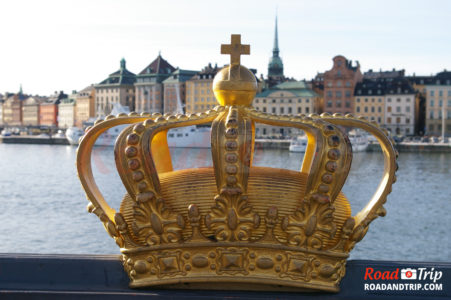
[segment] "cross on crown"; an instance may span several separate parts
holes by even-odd
[[[232,34],[231,37],[231,44],[226,45],[224,44],[221,45],[221,54],[230,54],[230,63],[232,66],[235,65],[240,65],[240,56],[243,55],[249,55],[250,53],[250,45],[245,45],[241,44],[241,35],[239,34]]]

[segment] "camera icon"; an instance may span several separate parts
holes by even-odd
[[[404,269],[401,269],[401,279],[406,280],[413,280],[417,279],[417,270],[415,269],[408,268]]]

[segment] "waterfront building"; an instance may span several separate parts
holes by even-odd
[[[388,130],[393,134],[402,135],[410,135],[414,134],[415,122],[415,99],[416,93],[411,84],[405,78],[399,77],[371,77],[374,79],[366,79],[356,84],[354,96],[355,104],[355,109],[354,114],[358,116],[362,116],[371,121],[375,121]]]
[[[362,75],[360,69],[360,65],[358,61],[354,64],[343,56],[339,55],[333,58],[333,65],[332,69],[324,73],[324,112],[333,113],[340,113],[345,114],[354,112],[354,106],[353,95],[356,84],[362,80]]]
[[[62,100],[69,96],[60,91],[59,93],[55,91],[55,93],[48,98],[48,100],[40,104],[40,119],[39,121],[41,126],[58,127],[58,106]]]
[[[78,92],[76,96],[75,103],[75,126],[79,127],[79,128],[83,127],[83,122],[87,121],[91,118],[95,118],[95,89],[93,85],[92,85],[85,88]]]
[[[3,104],[3,124],[11,126],[18,126],[22,125],[23,111],[22,109],[24,100],[28,97],[22,93],[22,87],[19,93],[15,94],[6,94],[5,100]]]
[[[185,113],[186,97],[186,81],[188,80],[198,73],[198,71],[182,70],[177,68],[167,79],[163,81],[164,98],[164,113],[176,114],[177,113]]]
[[[288,81],[257,94],[253,102],[253,106],[258,110],[263,112],[281,115],[287,115],[308,114],[316,112],[319,95],[312,90],[305,81]],[[277,137],[277,138],[291,136],[295,136],[302,133],[301,131],[293,128],[288,128],[265,125],[266,124],[256,124],[256,136],[260,138]]]
[[[40,107],[41,103],[47,102],[47,98],[43,97],[35,96],[30,96],[24,100],[22,108],[23,110],[22,115],[23,113],[23,122],[22,122],[24,126],[39,126],[40,124],[40,117],[39,119],[40,111]]]
[[[442,136],[440,135],[451,136],[451,72],[446,70],[437,74],[433,77],[432,82],[425,84],[426,94],[426,134],[429,135]]]
[[[387,129],[394,135],[413,135],[415,126],[415,91],[410,83],[404,78],[400,79],[396,79],[387,81],[385,96],[385,121],[383,126]]]
[[[139,112],[145,112],[144,111],[153,113],[157,112],[160,113],[164,113],[164,90],[163,81],[167,79],[175,70],[175,68],[162,58],[160,53],[157,58],[153,61],[136,76],[135,90],[136,96],[136,111]]]
[[[216,64],[213,68],[210,63],[190,79],[186,81],[186,113],[193,113],[202,112],[213,108],[217,105],[217,101],[212,90],[212,85],[214,77],[220,69]]]
[[[62,99],[58,106],[58,124],[60,128],[67,128],[75,126],[75,109],[77,92],[73,91],[71,95],[69,95],[69,97]]]
[[[363,81],[356,84],[354,96],[355,97],[354,101],[355,103],[354,110],[355,108],[354,114],[357,116],[362,116],[369,120],[378,122],[381,125],[385,125],[385,94],[386,84],[385,80],[364,79]]]
[[[123,57],[120,62],[120,69],[117,71],[109,75],[107,79],[94,86],[95,90],[95,108],[97,116],[105,116],[110,114],[114,103],[119,103],[123,106],[128,106],[132,112],[136,108],[134,107],[135,95],[134,84],[136,80],[136,75],[126,69],[126,62]]]
[[[283,69],[283,63],[281,58],[279,55],[278,30],[278,21],[276,16],[275,24],[274,41],[272,53],[268,66],[268,75],[267,84],[269,88],[281,83],[285,80]]]

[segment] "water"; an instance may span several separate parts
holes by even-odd
[[[86,212],[87,201],[76,174],[75,165],[76,148],[71,146],[23,145],[0,144],[0,227],[2,234],[0,252],[33,253],[118,254],[120,250],[106,232],[97,217]],[[398,180],[394,186],[385,206],[388,212],[386,217],[376,219],[370,226],[369,232],[350,254],[352,259],[431,261],[451,261],[451,244],[450,240],[451,218],[449,211],[451,207],[451,154],[428,154],[402,153],[399,158]],[[355,153],[353,160],[353,167],[343,190],[352,204],[353,215],[364,206],[375,189],[383,168],[381,153]],[[116,172],[112,148],[96,148],[93,157],[94,172],[101,190],[112,206],[118,209],[125,190]],[[255,165],[274,166],[296,170],[300,169],[303,154],[279,150],[257,150],[254,161]],[[176,169],[211,165],[210,149],[173,149],[173,163]]]

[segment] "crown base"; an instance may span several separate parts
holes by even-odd
[[[331,292],[338,292],[340,279],[344,276],[347,253],[327,251],[319,251],[289,246],[277,246],[269,244],[262,244],[226,243],[198,242],[186,247],[179,245],[161,245],[147,248],[122,249],[124,267],[130,278],[130,287],[139,288],[152,286],[157,287],[188,289],[214,289],[218,290],[231,289],[236,290],[309,291],[319,290]]]

